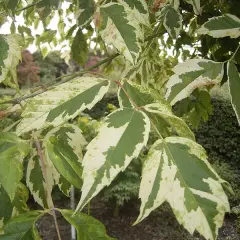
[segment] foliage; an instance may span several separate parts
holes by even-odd
[[[67,73],[68,66],[67,65],[63,59],[61,59],[60,55],[61,54],[55,51],[50,53],[44,58],[42,57],[41,53],[37,52],[34,53],[33,56],[37,66],[39,67],[39,73],[41,80],[41,82],[45,84],[48,83],[49,83],[56,78],[61,76],[62,75]]]
[[[25,50],[21,52],[22,57],[22,61],[17,67],[17,73],[18,81],[21,85],[26,84],[30,85],[30,83],[38,82],[40,81],[39,76],[39,69],[35,64],[34,59],[32,55],[28,50]]]
[[[26,178],[28,188],[36,201],[43,207],[43,211],[31,211],[9,219],[9,212],[0,217],[0,222],[3,233],[0,238],[5,239],[14,236],[18,239],[40,239],[34,224],[43,214],[51,212],[54,218],[59,239],[61,239],[56,220],[56,211],[60,211],[65,219],[77,228],[78,238],[96,238],[109,239],[102,224],[88,216],[84,216],[81,212],[88,202],[106,187],[138,157],[146,146],[153,133],[156,141],[150,144],[141,175],[139,194],[141,201],[140,214],[135,224],[141,221],[162,204],[168,202],[179,223],[192,234],[197,231],[207,240],[217,239],[218,231],[223,223],[225,213],[231,211],[225,190],[231,192],[230,184],[222,179],[208,161],[206,153],[202,146],[196,143],[194,134],[184,120],[173,113],[172,107],[181,101],[194,98],[201,103],[192,107],[190,112],[198,109],[198,113],[192,117],[197,122],[199,118],[207,119],[211,109],[209,94],[210,86],[228,83],[232,106],[239,122],[240,120],[239,75],[239,31],[240,21],[238,11],[232,8],[237,5],[236,1],[223,1],[220,7],[221,11],[216,10],[216,1],[185,0],[169,1],[120,0],[92,1],[87,4],[85,0],[69,1],[67,10],[60,7],[63,0],[45,1],[34,1],[26,6],[24,1],[1,0],[2,15],[12,17],[22,14],[24,21],[23,26],[16,27],[13,20],[10,35],[0,35],[0,82],[17,90],[19,95],[4,104],[20,104],[23,109],[20,121],[14,132],[3,132],[0,136],[0,185],[8,196],[7,206],[11,209],[20,203],[15,199],[23,175],[22,166],[23,158],[29,156]],[[21,47],[33,43],[37,45],[44,58],[48,55],[50,49],[59,44],[64,44],[65,39],[70,48],[71,57],[84,66],[88,58],[89,49],[93,46],[109,56],[79,72],[61,77],[61,82],[53,83],[45,89],[35,90],[31,94],[22,96],[16,78],[16,68],[21,58]],[[85,141],[79,128],[68,124],[86,110],[91,110],[104,96],[109,90],[111,82],[118,90],[119,108],[114,110],[104,118],[95,136],[86,147],[86,153],[81,153]],[[72,184],[81,190],[81,198],[74,212],[56,209],[51,196],[53,185],[58,185],[61,191],[67,195]],[[91,70],[105,64],[112,65],[116,59],[121,59],[122,70],[117,78],[106,72],[95,72]],[[169,70],[163,71],[166,57],[171,48],[173,55],[167,62],[168,66],[175,66],[168,80]],[[40,23],[44,26],[44,33],[32,35],[31,26],[37,29]],[[54,15],[58,16],[57,30],[48,26]],[[66,29],[65,22],[68,18],[72,28]],[[70,19],[71,14],[75,15],[77,20]],[[10,177],[6,177],[6,171]]]
[[[201,124],[196,133],[196,137],[198,142],[207,150],[209,157],[210,162],[226,162],[234,167],[233,168],[239,169],[240,157],[238,153],[240,149],[240,145],[239,140],[240,134],[239,127],[234,111],[230,108],[231,104],[229,101],[224,101],[220,99],[215,98],[211,101],[213,101],[213,113],[210,117],[208,122]]]

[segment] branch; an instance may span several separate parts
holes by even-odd
[[[17,9],[15,12],[15,13],[26,10],[35,6],[42,1],[38,1],[38,2],[31,4],[27,5],[27,6],[20,9]]]
[[[70,77],[69,79],[63,80],[59,83],[51,85],[45,89],[40,90],[26,96],[17,98],[7,101],[0,103],[0,105],[3,104],[19,104],[23,101],[41,94],[61,84],[69,81],[78,76],[80,76],[102,65],[105,63],[110,62],[118,56],[121,54],[117,53],[113,55],[100,61],[94,65],[87,68],[81,71],[74,73],[61,76],[55,79],[55,81],[59,80],[60,79]]]

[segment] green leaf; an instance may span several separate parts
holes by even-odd
[[[55,30],[50,30],[48,29],[44,31],[42,35],[41,35],[37,38],[36,43],[37,45],[41,46],[41,43],[51,43],[53,39],[56,35],[57,31]]]
[[[60,0],[44,0],[40,1],[38,4],[37,2],[37,7],[40,8],[54,7],[57,8],[59,6]]]
[[[73,215],[73,211],[69,210],[62,210],[58,209],[66,220],[73,226],[76,228],[77,232],[77,240],[91,240],[95,239],[102,240],[114,240],[114,239],[107,236],[105,226],[98,220],[86,214],[82,213],[77,213]]]
[[[163,24],[165,28],[169,34],[172,38],[177,38],[179,35],[182,28],[182,15],[173,7],[169,5],[167,5],[167,6],[163,8],[160,14],[160,19],[163,19]]]
[[[43,57],[44,60],[46,57],[50,52],[49,48],[47,46],[43,46],[39,49],[41,49],[41,53]]]
[[[163,140],[159,140],[152,146],[144,165],[141,182],[139,196],[142,202],[139,216],[136,223],[140,222],[145,218],[155,209],[160,206],[163,202],[167,201],[170,205],[179,223],[183,225],[192,235],[196,230],[207,239],[211,240],[215,240],[218,233],[218,229],[222,226],[225,213],[230,210],[227,197],[224,192],[222,185],[226,182],[220,178],[208,162],[204,149],[196,143],[186,138],[170,137]]]
[[[25,109],[22,114],[23,119],[18,126],[16,130],[17,134],[22,134],[26,132],[30,131],[34,129],[40,129],[52,125],[57,126],[71,119],[75,118],[78,114],[86,109],[90,109],[99,101],[100,101],[108,90],[110,81],[102,78],[88,77],[78,77],[66,83],[61,84],[50,90],[32,98],[32,99],[28,101]]]
[[[146,106],[144,108],[147,112],[148,113],[152,113],[155,117],[160,118],[169,124],[175,131],[179,136],[191,139],[191,140],[195,140],[195,137],[193,133],[186,123],[185,122],[185,121],[178,117],[174,115],[172,111],[170,110],[169,110],[168,106],[161,103],[154,103]],[[151,118],[151,114],[149,117]],[[155,120],[154,118],[153,121]]]
[[[174,8],[174,9],[178,10],[180,4],[180,0],[168,0],[168,1]]]
[[[16,191],[15,196],[13,201],[11,201],[7,193],[4,188],[0,185],[0,231],[1,233],[1,229],[6,222],[12,217],[18,215],[19,213],[23,213],[28,211],[29,210],[27,205],[26,203],[28,199],[29,195],[28,190],[22,183],[19,183],[19,184]]]
[[[200,5],[200,0],[185,0],[185,1],[193,6],[194,13],[198,15],[200,15],[202,12],[201,3]]]
[[[240,19],[233,15],[229,14],[225,14],[219,17],[215,17],[211,18],[210,20],[203,25],[201,27],[198,31],[198,34],[206,34],[215,38],[220,38],[230,36],[228,37],[234,38],[238,38],[240,35]]]
[[[27,202],[29,198],[29,192],[27,188],[24,184],[20,183],[19,184],[16,191],[14,200],[13,201],[13,212],[12,216],[15,216],[19,214],[24,213],[28,211],[29,211],[29,209],[27,203]]]
[[[20,36],[16,34],[6,35],[4,35],[0,34],[0,83],[4,81],[5,84],[10,85],[11,85],[13,79],[15,85],[18,86],[17,81],[17,77],[16,68],[18,64],[21,59],[21,46],[20,48],[21,41]]]
[[[77,32],[75,38],[74,36],[73,42],[71,48],[71,52],[73,59],[77,62],[82,66],[84,66],[88,58],[88,47],[85,36],[82,32],[82,29],[79,28]]]
[[[86,141],[82,134],[80,129],[73,125],[68,124],[61,127],[56,128],[50,131],[46,136],[44,140],[45,153],[48,159],[52,162],[56,169],[59,173],[66,180],[75,187],[80,189],[82,185],[82,146],[86,145]],[[63,179],[60,180],[63,181]]]
[[[102,37],[106,44],[112,45],[117,48],[120,53],[124,55],[126,59],[128,59],[131,63],[135,63],[141,51],[140,41],[143,41],[144,37],[143,29],[141,29],[141,25],[138,19],[134,15],[129,12],[129,8],[124,5],[121,5],[117,3],[110,3],[100,7],[100,11],[102,19],[102,25],[101,23],[100,33]]]
[[[54,181],[51,170],[50,166],[45,164],[45,166],[42,166],[39,155],[38,154],[35,149],[34,149],[31,157],[28,163],[27,167],[26,178],[26,182],[29,189],[35,201],[36,202],[44,208],[48,208],[48,197],[50,197],[54,183]],[[43,167],[45,172],[46,171],[48,177],[47,181],[44,177],[42,171]]]
[[[83,159],[83,180],[82,195],[76,211],[80,210],[95,196],[106,186],[110,184],[120,171],[124,171],[131,161],[138,156],[141,150],[146,144],[148,139],[150,128],[150,122],[145,113],[128,108],[124,108],[115,111],[106,117],[104,122],[98,133],[97,137],[93,139],[87,147],[87,151]]]
[[[191,59],[183,63],[179,63],[177,66],[172,69],[175,74],[170,78],[166,85],[167,91],[165,96],[172,106],[177,102],[191,95],[194,89],[202,87],[209,85],[220,83],[223,77],[224,70],[223,69],[223,63],[219,63],[208,60],[202,59]]]
[[[29,153],[30,149],[29,143],[18,138],[15,134],[11,133],[6,133],[4,132],[0,134],[0,183],[6,191],[8,194],[11,200],[11,202],[14,198],[17,187],[23,175],[23,171],[22,162],[24,157]]]
[[[240,92],[240,78],[238,70],[236,66],[233,62],[229,62],[228,65],[228,81],[230,92],[231,97],[231,101],[232,105],[237,117],[239,123],[240,125],[240,100],[239,96]]]
[[[170,113],[174,116],[172,112],[171,107],[167,102],[165,99],[163,99],[159,93],[150,88],[144,87],[140,85],[136,84],[133,83],[129,81],[125,81],[123,84],[122,88],[119,88],[118,94],[118,98],[120,106],[123,107],[133,108],[135,107],[133,103],[131,102],[132,101],[139,107],[142,109],[149,104],[154,104],[152,103],[160,104],[162,110],[164,108],[166,112]],[[157,115],[150,112],[145,112],[155,125],[161,133],[163,135],[168,137],[169,133],[168,129],[169,125],[164,119]],[[131,99],[131,100],[126,96],[126,92]]]
[[[70,191],[72,187],[72,185],[64,178],[62,177],[64,176],[60,176],[57,183],[58,183],[58,186],[61,191],[68,197],[69,197]]]
[[[8,9],[12,10],[13,12],[15,10],[18,4],[19,0],[3,0],[3,1]]]
[[[0,236],[0,240],[40,240],[40,239],[39,235],[35,227],[35,223],[41,216],[45,214],[45,212],[43,211],[30,211],[32,212],[25,213],[18,216],[8,221],[6,225],[5,225],[3,229],[5,234],[1,235]]]
[[[90,23],[92,19],[94,12],[94,1],[92,0],[77,0],[77,9],[76,16],[78,24],[80,27],[84,27]]]
[[[166,103],[166,102],[161,96],[159,93],[154,91],[153,89],[147,88],[129,81],[124,81],[121,88],[119,88],[118,94],[118,98],[120,106],[121,107],[126,107],[133,108],[135,107],[133,103],[133,102],[139,107],[140,107],[156,102],[161,102]],[[126,96],[126,92],[131,99],[131,100]]]

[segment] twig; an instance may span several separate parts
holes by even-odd
[[[41,94],[61,84],[69,81],[78,76],[83,75],[83,74],[92,70],[104,64],[105,63],[109,62],[116,58],[118,55],[119,57],[119,53],[117,53],[113,55],[100,61],[94,65],[87,68],[83,70],[76,73],[69,74],[61,76],[55,79],[55,81],[59,80],[60,79],[70,77],[69,79],[63,80],[59,83],[50,85],[50,86],[45,89],[40,90],[28,95],[23,97],[17,98],[7,101],[0,103],[1,104],[18,104],[23,101]]]
[[[40,141],[38,140],[37,136],[33,134],[34,136],[36,148],[38,153],[41,164],[42,173],[45,181],[46,182],[46,186],[45,189],[44,189],[47,201],[48,207],[51,209],[52,215],[54,219],[55,226],[58,237],[59,240],[63,240],[61,238],[59,227],[57,222],[57,218],[56,216],[54,204],[51,196],[51,192],[49,190],[47,186],[49,185],[49,180],[47,176],[47,172],[45,160],[43,153],[42,153]]]
[[[229,61],[232,61],[238,52],[240,48],[240,43],[239,45],[232,56]]]
[[[27,6],[20,9],[17,9],[15,12],[15,13],[26,10],[35,6],[42,1],[38,1],[38,2],[27,5]]]

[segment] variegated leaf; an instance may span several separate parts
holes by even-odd
[[[78,213],[73,215],[73,211],[69,210],[60,210],[59,208],[59,210],[63,216],[70,224],[76,228],[77,232],[77,240],[92,240],[96,239],[103,240],[113,240],[115,239],[111,238],[107,235],[105,226],[98,220],[86,214],[82,213]]]
[[[193,133],[184,120],[174,115],[172,111],[168,108],[168,106],[161,103],[155,103],[147,105],[143,108],[148,112],[146,113],[152,113],[154,116],[155,117],[160,118],[169,124],[179,136],[191,139],[191,140],[195,140],[195,137]],[[153,117],[153,123],[155,120]],[[149,117],[150,117],[151,120],[151,114]]]
[[[92,140],[87,147],[87,151],[83,160],[83,180],[82,195],[76,211],[80,210],[95,196],[106,186],[110,184],[120,171],[124,171],[131,161],[138,156],[141,150],[146,144],[148,139],[150,128],[150,122],[145,113],[129,108],[123,108],[115,111],[108,116],[106,118],[96,138]]]
[[[155,209],[160,206],[163,202],[167,201],[170,205],[179,223],[183,225],[192,235],[195,230],[209,240],[215,240],[218,233],[218,229],[222,226],[225,213],[230,210],[227,197],[224,192],[222,185],[226,182],[220,178],[208,162],[204,149],[196,143],[186,138],[170,137],[163,140],[158,140],[152,147],[145,162],[139,194],[142,202],[139,216],[136,223],[140,222],[145,218]]]
[[[182,15],[173,7],[169,5],[168,5],[162,9],[161,13],[160,18],[163,19],[163,24],[165,28],[169,34],[172,38],[177,38],[182,28]]]
[[[230,36],[228,37],[234,38],[238,38],[240,35],[240,19],[233,15],[229,14],[224,14],[224,15],[217,17],[210,18],[208,22],[207,22],[203,25],[201,27],[198,31],[199,34],[206,34],[211,36],[215,38],[220,38]]]
[[[32,212],[25,213],[13,218],[14,219],[9,220],[3,229],[5,234],[1,235],[0,234],[0,239],[3,240],[30,240],[39,240],[41,239],[35,226],[36,221],[47,212],[41,211],[30,211]]]
[[[135,108],[135,104],[136,105],[142,109],[144,109],[144,105],[145,106],[149,104],[157,103],[161,105],[161,109],[164,109],[163,108],[168,112],[172,112],[171,107],[167,102],[165,99],[163,99],[159,93],[150,88],[144,87],[140,85],[125,81],[123,84],[122,88],[119,88],[118,94],[118,98],[120,106],[122,107]],[[161,134],[165,137],[169,136],[169,132],[170,133],[168,129],[169,125],[164,119],[155,114],[149,112],[145,112],[151,120]],[[128,96],[125,96],[127,92]],[[130,96],[131,102],[129,99]]]
[[[78,5],[77,8],[76,16],[78,23],[81,27],[84,27],[90,23],[92,19],[94,12],[94,1],[92,0],[77,0]]]
[[[69,197],[72,186],[63,176],[59,176],[58,181],[57,183],[60,190],[68,197]]]
[[[146,1],[144,0],[118,0],[118,2],[126,7],[126,11],[128,15],[132,15],[141,23],[147,26],[150,26],[149,17],[148,7]]]
[[[5,84],[11,86],[13,84],[17,85],[17,77],[16,68],[21,58],[20,36],[16,34],[8,35],[1,35],[0,33],[0,83],[4,81]],[[12,78],[14,81],[14,83],[12,83]]]
[[[135,103],[138,107],[142,107],[149,104],[156,102],[161,102],[166,103],[166,102],[163,98],[162,99],[160,94],[156,92],[152,89],[148,88],[142,86],[129,81],[124,81],[123,85],[122,83],[122,88],[119,88],[118,94],[118,98],[120,106],[121,107],[135,108]],[[131,100],[129,100],[128,95],[129,96]],[[168,109],[171,109],[170,105]],[[126,96],[127,92],[128,96]]]
[[[191,59],[183,63],[179,63],[173,70],[175,74],[171,76],[166,86],[167,90],[165,97],[169,101],[172,106],[177,102],[189,96],[194,90],[194,89],[202,87],[208,85],[213,85],[218,83],[222,80],[224,72],[223,65],[225,64],[203,59]]]
[[[240,78],[239,73],[237,68],[233,62],[229,62],[228,65],[228,81],[231,98],[232,105],[237,117],[239,123],[240,125],[240,97],[239,99],[240,91]]]
[[[22,162],[24,157],[29,154],[30,148],[29,143],[18,138],[15,134],[11,133],[6,133],[4,132],[0,134],[0,183],[5,190],[8,194],[11,200],[11,202],[14,198],[17,187],[23,175],[23,169]]]
[[[144,37],[144,33],[141,28],[141,25],[139,21],[135,16],[134,11],[130,11],[131,8],[125,6],[117,3],[109,3],[101,7],[100,11],[102,19],[101,27],[100,29],[100,33],[102,37],[106,44],[112,45],[117,48],[119,52],[125,56],[131,63],[136,63],[137,59],[139,56],[141,50],[140,41],[143,41]]]
[[[17,188],[14,199],[15,200],[11,201],[7,193],[4,188],[0,185],[0,233],[3,226],[10,218],[15,216],[21,213],[28,211],[28,207],[26,203],[28,199],[29,194],[28,193],[28,189],[21,183],[20,183]]]
[[[185,0],[185,1],[193,6],[194,13],[198,15],[199,15],[203,12],[202,11],[200,0]]]
[[[57,86],[56,87],[29,100],[25,109],[22,114],[23,119],[17,127],[16,133],[19,135],[34,129],[40,129],[52,125],[57,126],[68,120],[75,118],[80,112],[86,109],[91,109],[96,103],[102,99],[104,95],[108,90],[110,82],[107,80],[102,78],[88,77],[79,77],[70,81]]]
[[[53,129],[47,134],[44,140],[45,153],[48,160],[52,162],[59,174],[66,180],[75,187],[80,189],[82,185],[82,178],[81,180],[82,172],[82,146],[86,145],[86,141],[82,134],[80,129],[76,126],[68,124],[54,129]],[[58,178],[62,181],[58,184],[63,184],[63,179]]]
[[[54,183],[54,181],[51,167],[48,165],[46,160],[44,165],[43,167],[40,158],[37,153],[35,149],[34,148],[31,158],[28,163],[27,167],[26,178],[26,182],[29,189],[35,201],[44,208],[48,208],[49,206],[49,200],[52,190]],[[43,171],[45,171],[47,175],[47,179],[44,178]]]

